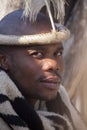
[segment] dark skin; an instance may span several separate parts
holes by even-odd
[[[61,81],[61,75],[63,71],[63,57],[62,59],[63,48],[62,43],[56,43],[49,45],[43,44],[45,45],[40,45],[22,46],[16,46],[10,47],[12,46],[7,47],[6,51],[2,51],[2,54],[0,51],[0,62],[1,66],[4,70],[8,72],[9,75],[16,84],[20,90],[27,100],[29,102],[36,103],[34,102],[38,99],[45,100],[50,100],[56,97]],[[22,28],[28,28],[24,30],[20,29],[18,24],[14,25],[18,28],[18,33],[16,29],[16,33],[14,28],[7,32],[9,34],[10,34],[12,30],[13,35],[14,34],[20,35],[24,33],[25,34],[31,34],[36,34],[44,32],[49,32],[51,29],[51,27],[48,20],[45,19],[45,23],[44,24],[43,17],[41,16],[39,16],[40,23],[39,24],[35,23],[32,25],[28,22],[27,24],[21,23]],[[7,22],[7,28],[10,28],[10,26]],[[4,32],[6,33],[6,26]],[[10,21],[12,17],[13,16],[11,16]],[[21,22],[19,19],[19,23]]]

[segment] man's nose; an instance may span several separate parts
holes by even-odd
[[[46,71],[47,70],[60,70],[60,66],[58,64],[56,60],[52,59],[47,59],[43,60],[43,62],[42,69]]]

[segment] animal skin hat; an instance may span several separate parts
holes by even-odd
[[[38,14],[43,7],[46,6],[48,16],[49,16],[52,28],[52,30],[50,32],[46,33],[37,34],[29,35],[22,35],[20,36],[16,35],[12,35],[0,34],[0,45],[22,45],[39,44],[47,44],[63,42],[68,39],[70,34],[69,30],[65,27],[64,27],[60,30],[58,30],[58,27],[61,26],[61,22],[63,21],[65,13],[65,0],[24,0],[24,8],[23,15],[24,19],[26,19],[30,21],[31,23],[36,21],[37,17]],[[58,20],[58,23],[55,23],[53,19],[53,17],[51,11],[51,4],[53,7],[54,12],[53,14],[55,19]]]

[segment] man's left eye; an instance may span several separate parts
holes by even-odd
[[[63,52],[56,52],[55,55],[58,56],[62,56]]]

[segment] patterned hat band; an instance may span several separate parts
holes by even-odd
[[[0,34],[0,45],[29,45],[34,44],[39,45],[48,44],[52,44],[56,43],[63,42],[68,39],[70,35],[70,31],[67,29],[65,28],[59,31],[54,31],[56,32],[52,31],[48,33],[44,33],[32,35],[21,35],[23,36],[10,35]]]

